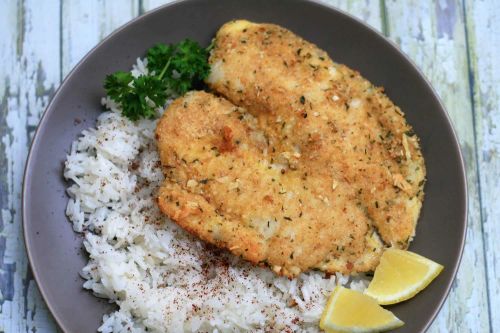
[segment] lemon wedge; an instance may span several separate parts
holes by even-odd
[[[329,333],[348,332],[362,333],[379,332],[401,327],[404,323],[400,320],[391,312],[382,308],[376,300],[360,292],[337,286],[334,290],[326,306],[321,318],[320,324],[320,328]]]
[[[384,305],[393,304],[404,301],[412,297],[429,285],[432,280],[439,275],[443,268],[443,266],[413,252],[395,249],[388,249],[382,254],[380,262],[375,271],[373,279],[364,293],[376,299],[378,303]]]

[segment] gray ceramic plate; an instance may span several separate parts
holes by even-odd
[[[64,213],[67,200],[65,189],[67,185],[62,176],[62,163],[71,143],[84,128],[92,127],[101,110],[100,99],[104,94],[102,86],[105,75],[118,70],[128,70],[136,57],[142,56],[147,48],[158,42],[173,42],[189,37],[207,45],[218,28],[228,20],[239,18],[281,24],[323,48],[337,61],[360,71],[364,76],[377,85],[384,86],[391,99],[405,111],[408,120],[420,137],[428,172],[425,200],[415,239],[411,249],[444,265],[446,269],[429,287],[413,299],[390,308],[407,324],[399,332],[423,332],[429,326],[447,296],[461,257],[466,226],[466,189],[463,164],[458,144],[448,117],[432,88],[411,62],[395,47],[383,37],[363,24],[343,13],[316,3],[298,0],[252,0],[244,1],[222,0],[189,0],[171,4],[150,12],[119,29],[90,52],[70,74],[61,86],[43,116],[34,139],[28,159],[24,181],[23,210],[25,239],[32,270],[45,301],[61,328],[66,332],[95,332],[104,313],[112,310],[113,306],[99,300],[83,289],[79,272],[87,260],[81,245],[82,237],[74,233]],[[85,120],[76,125],[75,119]]]

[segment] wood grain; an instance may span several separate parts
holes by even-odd
[[[0,115],[0,168],[1,218],[0,231],[0,285],[1,289],[0,312],[0,332],[52,332],[56,329],[32,279],[28,266],[21,230],[21,193],[24,165],[30,141],[41,114],[59,83],[60,78],[59,59],[59,31],[60,21],[58,1],[25,1],[4,1],[0,13]]]
[[[377,30],[382,31],[381,7],[379,0],[319,0],[328,5],[333,6],[342,10],[349,14],[354,16],[364,22],[367,23]],[[172,2],[172,0],[141,0],[141,12],[145,12],[153,9],[165,4]]]
[[[368,0],[322,0],[320,1],[326,4],[335,7],[355,17],[365,23],[369,25],[377,31],[382,32],[383,30],[383,14],[382,7],[380,1]]]
[[[500,47],[500,8],[497,3],[490,1],[475,1],[467,0],[465,8],[468,40],[470,45],[469,52],[471,68],[473,101],[474,103],[477,155],[480,178],[480,190],[482,204],[481,211],[483,222],[483,235],[485,243],[487,278],[489,293],[491,328],[500,329],[500,226],[499,222],[500,216],[500,92],[500,59],[499,55]]]
[[[470,97],[470,87],[468,77],[468,67],[463,8],[460,1],[446,0],[436,2],[411,0],[413,1],[386,1],[387,32],[390,38],[394,41],[412,58],[434,86],[444,103],[453,122],[460,141],[466,165],[469,196],[469,227],[461,266],[449,297],[435,322],[429,332],[486,332],[490,330],[489,324],[481,221],[479,211],[480,203],[479,196],[472,108]]]
[[[499,95],[500,73],[500,6],[492,0],[442,0],[436,1],[356,0],[322,0],[327,4],[340,8],[384,33],[407,53],[423,71],[436,89],[446,105],[457,131],[466,161],[469,192],[469,227],[463,261],[450,297],[429,332],[491,332],[500,325],[500,286],[500,270],[497,266],[500,250],[498,219],[500,215],[500,127]],[[171,1],[157,0],[51,0],[47,1],[27,0],[8,0],[0,2],[0,150],[0,332],[54,332],[56,328],[39,294],[29,271],[21,234],[20,200],[23,168],[30,140],[40,116],[61,80],[88,51],[117,27],[144,12]],[[491,304],[490,317],[488,310],[488,299]]]
[[[134,18],[139,14],[139,2],[134,0],[121,1],[115,0],[108,1],[90,0],[63,0],[62,7],[62,73],[64,77],[81,59],[89,51],[99,42],[117,28]]]

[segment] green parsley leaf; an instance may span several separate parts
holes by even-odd
[[[140,76],[134,79],[130,73],[122,72],[117,72],[106,77],[104,86],[109,96],[121,106],[123,115],[133,121],[143,118],[153,118],[156,116],[155,107],[164,105],[167,97],[164,86],[161,80],[154,76]]]
[[[132,88],[128,85],[133,81],[133,77],[130,72],[123,72],[119,71],[111,75],[106,76],[104,86],[106,90],[108,95],[114,100],[118,102],[122,97],[123,95],[128,93]]]
[[[149,75],[142,75],[135,78],[128,72],[117,72],[106,77],[104,84],[108,96],[116,102],[122,110],[123,115],[134,121],[143,118],[152,118],[156,116],[155,108],[164,106],[167,98],[183,94],[193,88],[201,86],[204,80],[209,74],[210,68],[208,62],[209,50],[203,48],[194,41],[186,39],[176,44],[170,45],[158,44],[148,50],[147,55]]]
[[[167,64],[169,60],[172,56],[175,50],[174,45],[157,44],[153,47],[147,50],[147,58],[148,62],[147,66],[150,72],[154,72],[154,74],[159,75]]]
[[[198,43],[189,39],[185,39],[177,44],[173,45],[158,44],[148,50],[147,57],[149,71],[153,72],[161,78],[169,90],[174,94],[181,95],[194,87],[199,86],[208,75],[210,68],[207,60],[209,53],[206,49],[202,48]]]

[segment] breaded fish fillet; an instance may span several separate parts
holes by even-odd
[[[362,209],[387,246],[406,248],[413,237],[423,198],[423,188],[425,180],[425,165],[418,141],[400,109],[391,102],[382,89],[374,86],[357,72],[345,66],[333,62],[325,52],[286,29],[272,24],[259,24],[241,20],[227,23],[217,33],[210,59],[211,71],[208,83],[211,88],[239,106],[244,107],[255,117],[259,127],[265,134],[270,150],[269,155],[274,162],[282,164],[285,171],[293,170],[307,179],[313,177],[336,188],[335,192],[344,199],[355,193],[353,202]],[[329,212],[343,210],[333,198]]]
[[[340,180],[333,186],[333,174],[314,173],[315,168],[300,167],[292,168],[278,162],[275,158],[280,144],[268,140],[274,129],[261,126],[258,118],[228,101],[205,92],[191,92],[170,104],[157,126],[156,135],[161,159],[166,179],[158,194],[159,208],[175,222],[191,233],[212,244],[224,248],[256,264],[269,265],[276,273],[292,277],[311,268],[318,268],[326,271],[347,273],[372,270],[378,262],[383,246],[359,202],[358,195],[346,181]]]

